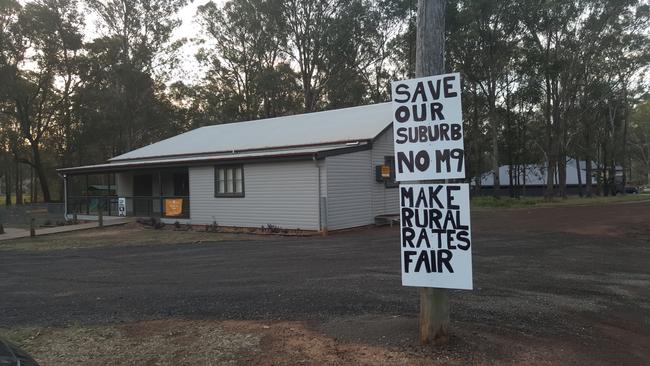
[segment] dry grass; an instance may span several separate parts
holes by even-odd
[[[167,319],[122,324],[57,327],[0,329],[0,336],[10,339],[29,353],[43,366],[96,366],[167,365],[171,366],[210,365],[302,366],[307,365],[364,366],[384,366],[407,365],[411,366],[458,365],[559,365],[579,363],[569,344],[531,342],[517,334],[516,340],[505,334],[477,333],[476,329],[458,329],[451,345],[432,349],[427,347],[421,348],[415,345],[403,347],[384,345],[375,342],[371,344],[340,340],[297,321],[274,321],[270,322]],[[508,349],[507,355],[492,349]],[[392,336],[389,328],[386,334]]]
[[[82,248],[153,245],[178,244],[188,243],[215,242],[227,240],[249,240],[254,239],[259,240],[265,237],[245,234],[213,233],[209,232],[193,231],[156,230],[135,225],[101,228],[65,233],[10,240],[0,242],[0,250],[43,251]]]
[[[209,321],[169,320],[162,320],[120,325],[84,326],[73,326],[62,328],[25,328],[14,330],[0,330],[0,334],[18,344],[33,356],[42,366],[111,365],[236,365],[242,354],[253,354],[259,351],[260,337],[256,335],[226,331],[217,323]]]

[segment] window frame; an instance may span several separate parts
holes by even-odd
[[[214,198],[240,198],[245,197],[245,183],[244,164],[227,164],[225,165],[218,165],[214,166]],[[226,174],[228,168],[233,169],[232,187],[234,191],[236,185],[236,181],[235,177],[237,168],[241,171],[241,192],[235,192],[229,193],[223,192],[219,192],[219,177],[218,175],[220,170],[224,170],[224,188],[226,188],[228,184],[227,173]]]

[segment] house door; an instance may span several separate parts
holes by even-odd
[[[151,198],[153,187],[152,174],[147,174],[145,175],[135,175],[133,182],[133,190],[134,200],[133,204],[134,208],[134,216],[151,216],[152,212],[152,206],[153,202]]]

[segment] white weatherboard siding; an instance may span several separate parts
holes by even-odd
[[[399,213],[399,188],[386,188],[384,183],[376,182],[373,176],[372,183],[372,208],[373,218],[378,215],[395,214]],[[390,128],[385,131],[373,142],[372,155],[372,165],[374,170],[375,166],[385,164],[385,156],[394,156],[393,130]]]
[[[270,224],[283,228],[292,229],[319,230],[318,189],[318,170],[314,161],[300,161],[296,162],[244,164],[244,185],[245,197],[237,198],[214,198],[214,166],[189,167],[190,197],[190,219],[193,224],[209,224],[215,221],[222,226],[260,227]]]
[[[326,158],[327,172],[327,196],[328,228],[333,230],[366,225],[373,223],[374,217],[372,213],[372,186],[374,179],[371,163],[371,150],[365,150]]]

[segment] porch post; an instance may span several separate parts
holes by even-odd
[[[163,187],[161,175],[161,171],[159,169],[158,171],[159,186],[159,190],[160,210],[160,216],[162,219],[164,215],[162,214],[164,213],[163,208]]]
[[[111,215],[111,206],[110,201],[111,193],[110,195],[111,189],[111,184],[110,179],[111,173],[107,173],[106,175],[107,181],[107,186],[108,188],[106,193],[107,193],[106,203],[107,207],[107,211],[109,218]]]
[[[89,190],[89,175],[87,174],[85,174],[86,181],[85,192],[86,213],[88,215],[90,214],[89,207],[90,207]]]
[[[67,174],[63,174],[63,178],[64,198],[64,220],[67,221],[68,207],[68,195],[67,190],[68,192],[68,187]]]

